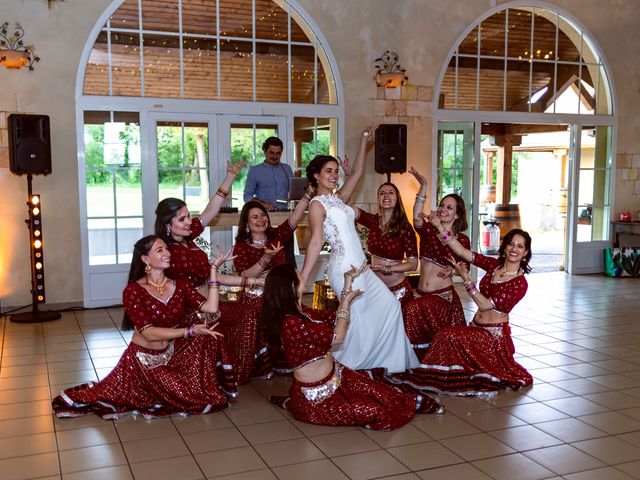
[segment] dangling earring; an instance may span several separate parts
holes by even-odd
[[[166,236],[169,237],[171,236],[171,232],[170,225],[168,224],[166,224]]]
[[[250,230],[248,226],[246,226],[245,229],[246,234],[249,234],[250,232]]]
[[[150,264],[146,264],[144,271],[148,274],[151,271],[152,267],[151,268]]]

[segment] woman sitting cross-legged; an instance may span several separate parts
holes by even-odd
[[[524,275],[530,271],[529,261],[531,257],[531,239],[528,233],[520,229],[512,229],[504,238],[500,247],[498,259],[472,252],[461,245],[449,231],[444,230],[433,214],[431,220],[451,248],[463,261],[458,261],[452,258],[451,263],[463,279],[466,290],[479,308],[470,326],[441,328],[436,332],[432,344],[421,360],[421,365],[413,371],[393,376],[393,380],[404,383],[412,387],[437,393],[460,395],[473,395],[505,388],[517,389],[532,384],[533,380],[529,372],[514,360],[515,350],[509,329],[509,313],[524,296],[528,285]],[[470,278],[464,262],[470,262],[487,272],[480,282],[480,291]]]
[[[217,256],[210,270],[208,299],[200,295],[193,285],[183,279],[173,281],[164,274],[169,267],[171,254],[164,241],[151,234],[135,243],[128,284],[123,293],[124,315],[122,330],[134,330],[131,342],[115,367],[102,381],[85,384],[65,390],[53,400],[52,405],[57,417],[69,417],[95,413],[106,419],[115,418],[124,413],[140,413],[147,418],[185,413],[202,414],[220,410],[228,406],[228,398],[237,397],[235,374],[229,360],[222,335],[217,331],[218,323],[182,326],[188,308],[214,314],[218,313],[219,299],[217,268],[229,258],[229,253]]]
[[[409,422],[416,413],[443,413],[443,408],[430,397],[416,393],[404,393],[392,386],[373,380],[367,373],[354,371],[334,360],[331,351],[332,345],[343,342],[349,323],[349,312],[351,305],[364,292],[351,289],[353,279],[363,271],[354,268],[344,273],[344,285],[334,327],[325,321],[309,317],[301,311],[301,284],[299,275],[291,265],[285,264],[273,268],[266,278],[263,305],[263,319],[267,324],[270,341],[277,342],[281,340],[287,360],[293,368],[293,380],[288,397],[272,397],[271,401],[290,411],[297,420],[320,425],[359,425],[374,429],[387,430],[398,428]]]

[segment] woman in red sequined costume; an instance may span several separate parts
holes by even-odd
[[[387,182],[378,187],[378,214],[372,214],[356,207],[356,221],[368,229],[367,247],[371,255],[371,268],[382,281],[393,292],[403,305],[408,301],[414,298],[413,292],[405,273],[416,270],[418,263],[416,234],[408,220],[397,187],[392,183]]]
[[[409,172],[418,180],[420,186],[413,209],[414,227],[420,238],[420,278],[416,298],[403,304],[403,316],[407,335],[419,359],[424,354],[437,330],[445,326],[462,326],[466,325],[462,304],[458,295],[453,286],[452,277],[453,271],[448,259],[452,252],[439,238],[433,225],[423,219],[423,210],[427,189],[427,179],[412,167]],[[442,198],[436,212],[444,227],[453,233],[462,246],[470,248],[469,238],[462,232],[467,229],[466,210],[464,201],[458,194],[449,194]]]
[[[176,280],[184,279],[197,288],[203,287],[209,275],[210,265],[208,254],[195,244],[195,239],[203,233],[207,225],[215,218],[227,196],[233,182],[239,171],[244,167],[245,161],[233,164],[229,163],[225,179],[199,216],[192,219],[189,210],[184,201],[176,198],[166,198],[160,201],[156,209],[155,234],[166,242],[171,253],[171,265],[167,272],[168,277]],[[240,286],[243,280],[239,277],[228,275],[220,275],[221,284]]]
[[[261,283],[271,268],[286,262],[283,246],[292,236],[308,205],[311,196],[308,192],[298,203],[288,219],[277,227],[271,226],[269,215],[263,204],[255,200],[247,202],[241,211],[236,242],[233,248],[235,271],[246,280],[238,302],[224,304],[226,308],[223,312],[222,327],[237,371],[239,384],[245,383],[251,378],[270,378],[273,370],[285,373],[290,371],[284,358],[274,357],[270,354],[262,323],[260,319],[262,306],[262,287],[258,285],[254,286],[252,278],[257,278]]]
[[[530,272],[531,239],[528,233],[520,229],[511,230],[504,238],[500,246],[498,259],[471,252],[457,241],[454,235],[439,223],[437,217],[431,216],[432,220],[450,247],[464,262],[452,260],[453,265],[464,280],[466,289],[478,308],[471,325],[463,327],[445,327],[438,330],[429,349],[421,361],[421,366],[409,373],[401,374],[394,377],[413,387],[433,392],[460,395],[472,395],[504,388],[515,389],[532,384],[533,380],[528,371],[514,360],[515,349],[510,335],[509,313],[524,296],[527,290],[527,281],[523,275]],[[481,280],[479,292],[469,277],[465,262],[470,262],[487,272]]]
[[[209,297],[205,298],[184,280],[171,280],[165,274],[170,264],[170,252],[162,239],[152,235],[139,240],[135,245],[128,284],[123,293],[124,315],[122,330],[134,329],[132,340],[114,369],[101,382],[93,382],[65,390],[53,400],[52,405],[57,417],[68,417],[95,413],[107,419],[126,413],[138,412],[149,418],[182,413],[201,414],[220,410],[228,406],[228,398],[237,397],[235,377],[221,334],[217,330],[218,323],[210,325],[200,324],[184,327],[182,323],[187,307],[214,314],[218,312],[219,300],[217,268],[228,256],[221,254],[210,268]]]
[[[414,393],[404,393],[390,385],[378,382],[363,372],[356,372],[334,360],[331,351],[332,345],[343,342],[348,327],[352,300],[363,293],[359,290],[351,290],[352,281],[363,269],[357,270],[353,267],[344,274],[344,285],[334,327],[325,321],[310,317],[301,311],[300,302],[301,296],[300,277],[291,265],[286,264],[273,268],[266,279],[263,317],[269,328],[269,338],[276,342],[281,339],[285,354],[293,369],[294,379],[287,397],[272,397],[271,401],[289,410],[297,420],[318,425],[359,425],[374,429],[389,430],[401,427],[410,421],[416,413],[442,413],[444,408],[428,396]]]

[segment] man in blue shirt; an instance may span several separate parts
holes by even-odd
[[[250,168],[247,177],[244,192],[244,203],[253,199],[262,202],[268,210],[286,210],[288,207],[289,178],[293,176],[292,168],[287,164],[280,163],[280,159],[283,151],[283,143],[278,137],[269,137],[263,142],[262,149],[265,155],[265,161]]]

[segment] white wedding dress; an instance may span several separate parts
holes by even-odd
[[[365,293],[354,300],[351,306],[350,322],[344,342],[334,347],[333,354],[338,361],[352,369],[367,369],[384,366],[391,373],[401,372],[418,366],[419,362],[409,342],[405,333],[400,304],[396,297],[380,279],[367,267],[354,281],[352,285],[353,290],[361,289]],[[344,272],[354,266],[358,269],[366,259],[354,224],[355,212],[350,206],[345,205],[337,195],[318,195],[311,200],[320,202],[324,207],[326,215],[323,225],[324,240],[331,245],[331,253],[328,269],[328,277],[331,287],[338,296],[344,287]]]

